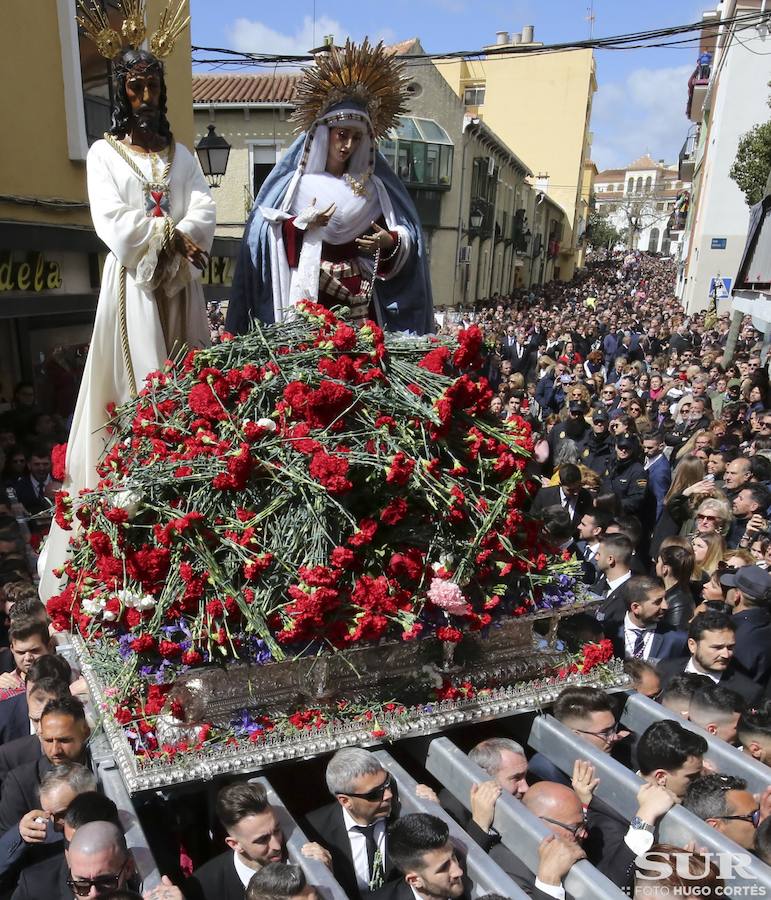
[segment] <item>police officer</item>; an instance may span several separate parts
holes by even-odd
[[[639,461],[640,451],[640,443],[635,435],[622,434],[616,441],[615,456],[606,472],[603,488],[619,496],[624,513],[638,516],[643,505],[647,486],[647,476],[643,464]]]
[[[609,467],[612,456],[613,446],[609,431],[609,413],[604,409],[598,408],[593,410],[591,422],[591,430],[587,435],[581,450],[580,462],[595,472],[600,476],[604,476]]]
[[[583,450],[584,444],[590,430],[585,418],[588,408],[587,404],[581,400],[570,400],[567,418],[563,421],[556,423],[549,434],[548,440],[550,447],[552,461],[555,456],[560,445],[567,439],[573,440],[576,445],[580,458]]]

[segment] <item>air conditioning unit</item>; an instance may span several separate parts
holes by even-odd
[[[459,252],[459,256],[458,260],[459,264],[470,264],[471,260],[471,255],[472,249],[470,245],[465,245],[460,247]]]

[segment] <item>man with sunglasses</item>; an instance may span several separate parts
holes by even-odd
[[[395,786],[390,775],[371,752],[362,748],[345,748],[336,752],[329,762],[326,771],[326,785],[334,800],[329,804],[308,814],[303,829],[310,839],[316,841],[331,854],[333,874],[350,898],[362,898],[396,876],[388,851],[387,826],[395,814]],[[436,801],[435,793],[421,784],[417,791],[422,796]]]
[[[753,794],[746,790],[747,785],[744,779],[729,775],[715,774],[707,774],[696,780],[688,787],[683,802],[683,808],[691,812],[706,823],[749,852],[754,849],[755,833],[762,816],[760,804]]]

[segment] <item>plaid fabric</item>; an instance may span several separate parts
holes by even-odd
[[[351,261],[335,262],[322,261],[320,270],[319,287],[320,299],[324,300],[331,304],[346,305],[351,308],[351,316],[354,321],[362,320],[370,316],[370,307],[369,282],[362,280],[360,267],[356,259]],[[351,289],[356,289],[358,293],[353,293]]]

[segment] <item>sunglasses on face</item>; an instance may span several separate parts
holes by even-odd
[[[99,876],[94,879],[73,879],[70,877],[67,881],[68,886],[77,897],[87,897],[91,891],[92,888],[96,890],[97,894],[105,893],[118,888],[121,876],[128,863],[128,857],[124,862],[117,874]]]
[[[393,781],[391,774],[387,774],[384,782],[380,785],[367,792],[362,793],[344,792],[343,796],[353,797],[371,802],[380,801],[384,796],[385,792],[392,787]]]
[[[735,820],[746,821],[752,823],[753,827],[757,828],[760,822],[760,809],[758,808],[751,813],[740,815],[733,815],[715,816],[714,818],[725,820]]]
[[[697,513],[696,517],[698,520],[714,522],[719,521],[719,518],[716,516],[707,514]]]

